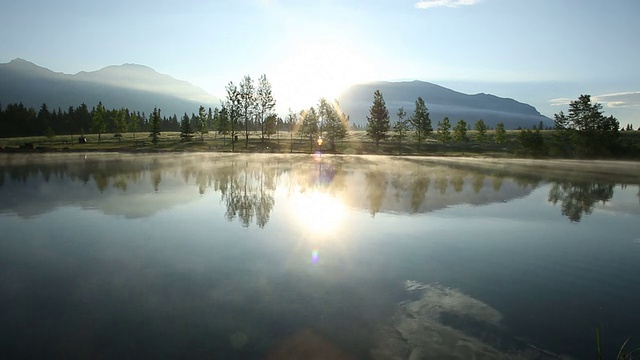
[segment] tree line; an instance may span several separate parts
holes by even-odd
[[[336,143],[345,139],[351,130],[365,130],[367,136],[378,148],[381,141],[393,141],[401,145],[411,139],[419,152],[422,145],[433,140],[441,144],[487,143],[503,144],[509,140],[503,123],[497,123],[492,139],[488,135],[489,128],[481,118],[473,124],[474,134],[470,136],[471,124],[461,119],[454,124],[446,117],[434,124],[423,99],[418,96],[411,116],[401,107],[396,114],[397,120],[392,124],[382,93],[375,90],[365,127],[350,124],[350,117],[343,113],[338,102],[321,98],[316,106],[296,112],[290,110],[284,119],[277,115],[270,82],[263,73],[255,84],[249,75],[244,76],[237,86],[232,80],[226,87],[226,98],[215,108],[199,106],[197,113],[163,116],[160,108],[155,108],[148,115],[125,108],[107,110],[101,102],[90,109],[84,104],[66,109],[50,110],[44,102],[38,110],[16,102],[0,108],[0,137],[71,135],[89,133],[98,134],[99,143],[104,133],[113,133],[120,139],[124,133],[148,132],[152,142],[157,143],[162,132],[179,130],[182,141],[192,141],[194,137],[204,142],[204,134],[211,132],[222,136],[224,145],[229,135],[233,151],[242,136],[246,150],[251,133],[257,133],[262,144],[279,131],[289,131],[293,147],[293,133],[308,140],[311,152],[316,144],[335,151]],[[521,129],[516,138],[521,154],[529,156],[588,157],[640,154],[639,144],[620,143],[620,123],[612,116],[604,116],[601,104],[592,104],[589,95],[583,95],[570,103],[568,113],[554,114],[554,126],[551,137],[542,135],[543,123],[530,129]],[[633,130],[631,125],[621,130]]]
[[[419,96],[415,102],[415,108],[412,115],[408,117],[403,107],[399,108],[397,115],[397,121],[391,126],[390,116],[381,92],[376,89],[367,120],[366,134],[375,144],[378,149],[380,141],[392,139],[401,143],[412,136],[415,141],[420,152],[420,146],[427,141],[434,132],[432,121],[424,100]],[[448,117],[444,117],[442,121],[437,122],[436,135],[437,141],[442,144],[455,143],[468,143],[471,139],[468,132],[471,125],[460,119],[453,128]],[[479,119],[473,127],[476,131],[475,138],[476,143],[483,143],[488,141],[488,127],[483,120]],[[494,138],[495,143],[501,144],[507,142],[507,136],[504,123],[500,122],[496,126]]]

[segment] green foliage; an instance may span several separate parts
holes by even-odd
[[[386,139],[387,133],[390,129],[390,122],[389,115],[383,96],[378,89],[374,93],[373,105],[370,107],[369,116],[367,116],[368,125],[366,131],[368,137],[376,142],[376,147],[379,148],[379,142]]]
[[[226,86],[227,99],[224,105],[228,121],[228,126],[232,140],[232,151],[236,150],[235,149],[235,140],[236,132],[239,126],[240,118],[242,114],[242,97],[240,92],[236,85],[232,82],[228,82],[230,83]]]
[[[157,108],[154,108],[149,120],[150,131],[150,135],[148,136],[152,138],[152,144],[157,144],[159,140],[158,137],[160,134],[160,132],[161,110]]]
[[[314,142],[317,140],[320,134],[319,129],[319,118],[318,114],[315,109],[316,108],[311,107],[308,111],[301,113],[301,124],[298,131],[303,136],[308,138],[310,142],[310,151],[312,151]]]
[[[255,96],[256,102],[256,109],[258,117],[258,120],[261,125],[261,130],[262,134],[261,138],[264,142],[265,132],[265,115],[267,120],[270,115],[276,104],[276,102],[272,94],[272,90],[271,85],[266,76],[266,74],[262,74],[259,78]],[[275,122],[273,125],[273,133],[275,133]]]
[[[106,117],[106,111],[102,103],[100,101],[96,108],[92,111],[91,118],[91,131],[99,134],[99,144],[101,141],[101,134],[105,132],[107,124]]]
[[[199,109],[198,115],[196,119],[196,130],[200,135],[201,142],[202,141],[204,141],[203,135],[208,132],[207,120],[207,116],[205,108],[201,105]]]
[[[488,137],[487,134],[488,127],[487,126],[482,119],[479,119],[475,124],[476,135],[475,139],[477,143],[482,143],[486,142]]]
[[[255,89],[253,81],[249,75],[246,75],[240,83],[240,87],[238,92],[240,109],[241,109],[241,118],[245,125],[245,148],[248,148],[249,130],[249,124],[251,120],[252,113],[256,106],[256,98]]]
[[[453,133],[453,137],[454,141],[459,143],[468,142],[469,138],[467,134],[467,123],[463,120],[459,120],[455,127],[454,128]]]
[[[275,114],[269,114],[265,119],[263,127],[263,139],[265,135],[269,140],[271,136],[272,135],[276,133],[277,115]]]
[[[186,141],[191,141],[191,140],[193,136],[193,130],[191,126],[190,118],[187,113],[184,113],[184,114],[181,120],[180,127],[180,136],[181,140]]]
[[[52,139],[55,135],[55,133],[51,126],[47,126],[47,128],[45,130],[44,134],[47,139]]]
[[[398,140],[401,145],[402,141],[406,138],[408,133],[410,129],[410,124],[408,119],[405,119],[406,113],[403,107],[400,107],[397,114],[398,120],[393,126],[393,130],[395,134],[394,137]]]
[[[418,151],[422,142],[424,142],[433,131],[432,123],[429,114],[428,110],[422,98],[419,96],[415,103],[415,109],[413,115],[409,119],[409,121],[414,130],[414,135],[416,140],[418,144]]]
[[[556,144],[559,148],[558,152],[563,153],[575,152],[579,155],[594,156],[610,155],[616,152],[618,147],[619,131],[619,124],[616,118],[612,116],[604,116],[601,105],[597,103],[591,104],[590,95],[580,95],[580,97],[570,103],[568,115],[565,115],[562,111],[554,115],[555,135]],[[571,146],[567,146],[570,142]]]
[[[505,128],[504,123],[500,122],[496,124],[494,139],[495,144],[502,144],[506,143],[507,139],[507,136]]]
[[[540,130],[534,126],[534,130],[526,129],[527,130],[522,129],[518,135],[517,142],[521,145],[523,153],[528,155],[535,156],[542,156],[546,154],[546,146]]]
[[[139,131],[140,126],[139,125],[139,119],[138,115],[132,112],[130,115],[129,120],[128,127],[128,131],[132,132],[135,139],[135,132]]]
[[[451,141],[451,131],[450,133],[451,126],[450,122],[447,116],[440,122],[438,122],[438,126],[437,133],[438,141],[444,144],[450,143]]]
[[[322,98],[319,101],[318,111],[319,117],[321,120],[321,126],[320,133],[324,133],[324,137],[329,143],[330,148],[334,151],[336,140],[341,140],[345,138],[348,132],[347,130],[348,118],[341,110],[338,102],[334,100],[334,103],[329,103],[326,99]]]
[[[119,140],[121,140],[122,133],[126,132],[127,130],[127,114],[128,112],[126,108],[121,108],[123,109],[117,109],[113,110],[113,119],[115,127],[116,133],[116,135],[119,135]]]

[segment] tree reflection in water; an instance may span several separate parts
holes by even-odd
[[[128,200],[115,202],[110,206],[123,207],[109,210],[118,213],[130,214],[123,208],[134,206],[139,209],[134,216],[148,216],[162,209],[155,207],[136,206],[136,196],[152,191],[166,197],[155,197],[162,206],[170,206],[178,200],[170,194],[183,184],[195,184],[200,195],[212,190],[217,193],[225,209],[225,217],[230,221],[238,220],[244,228],[254,223],[261,228],[267,226],[276,203],[276,189],[291,199],[297,196],[305,199],[299,202],[309,209],[309,213],[334,212],[329,205],[337,202],[346,208],[365,209],[373,216],[380,212],[425,213],[460,204],[480,205],[495,202],[504,202],[527,195],[540,185],[550,183],[548,202],[560,205],[561,213],[571,221],[579,222],[585,214],[590,214],[598,202],[606,203],[611,200],[616,184],[612,180],[575,181],[589,176],[578,172],[564,172],[545,175],[549,167],[520,166],[516,169],[491,163],[428,159],[348,156],[280,156],[203,154],[199,155],[113,155],[56,155],[45,159],[18,156],[3,159],[0,175],[0,189],[7,200],[0,203],[0,211],[35,214],[66,204],[82,203],[95,208],[116,191],[130,193]],[[636,184],[636,176],[630,169],[620,183]],[[83,191],[68,191],[70,182],[83,184]],[[88,184],[93,184],[103,196],[93,198]]]
[[[561,204],[561,210],[562,214],[568,217],[572,222],[579,222],[584,214],[591,214],[596,203],[601,202],[604,204],[613,197],[615,184],[605,184],[582,182],[554,182],[549,192],[548,201],[556,205],[559,201]]]

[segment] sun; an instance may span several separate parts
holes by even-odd
[[[298,223],[302,225],[311,235],[320,236],[328,236],[337,234],[344,222],[347,210],[343,202],[339,199],[319,190],[309,190],[305,192],[297,192],[292,196],[291,203],[291,210]]]
[[[291,108],[300,110],[316,104],[321,97],[331,100],[335,99],[341,92],[351,85],[370,80],[373,72],[371,68],[360,54],[356,48],[343,41],[332,40],[300,42],[292,46],[290,52],[284,55],[275,70],[273,76],[274,91]]]

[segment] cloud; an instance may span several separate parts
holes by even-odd
[[[461,6],[472,5],[477,4],[483,0],[422,0],[415,3],[415,7],[421,9],[426,9],[438,7],[447,7],[456,8]]]
[[[640,90],[635,92],[626,92],[606,94],[594,96],[591,97],[592,103],[600,103],[607,108],[619,108],[636,107],[640,106]],[[570,102],[577,99],[563,98],[556,98],[548,101],[551,106],[568,106]]]
[[[607,94],[595,96],[592,97],[592,101],[596,102],[601,103],[606,107],[610,108],[633,107],[640,106],[640,90],[635,92],[626,92]]]
[[[551,106],[564,106],[569,105],[571,101],[572,101],[576,99],[562,98],[557,98],[549,100]]]

